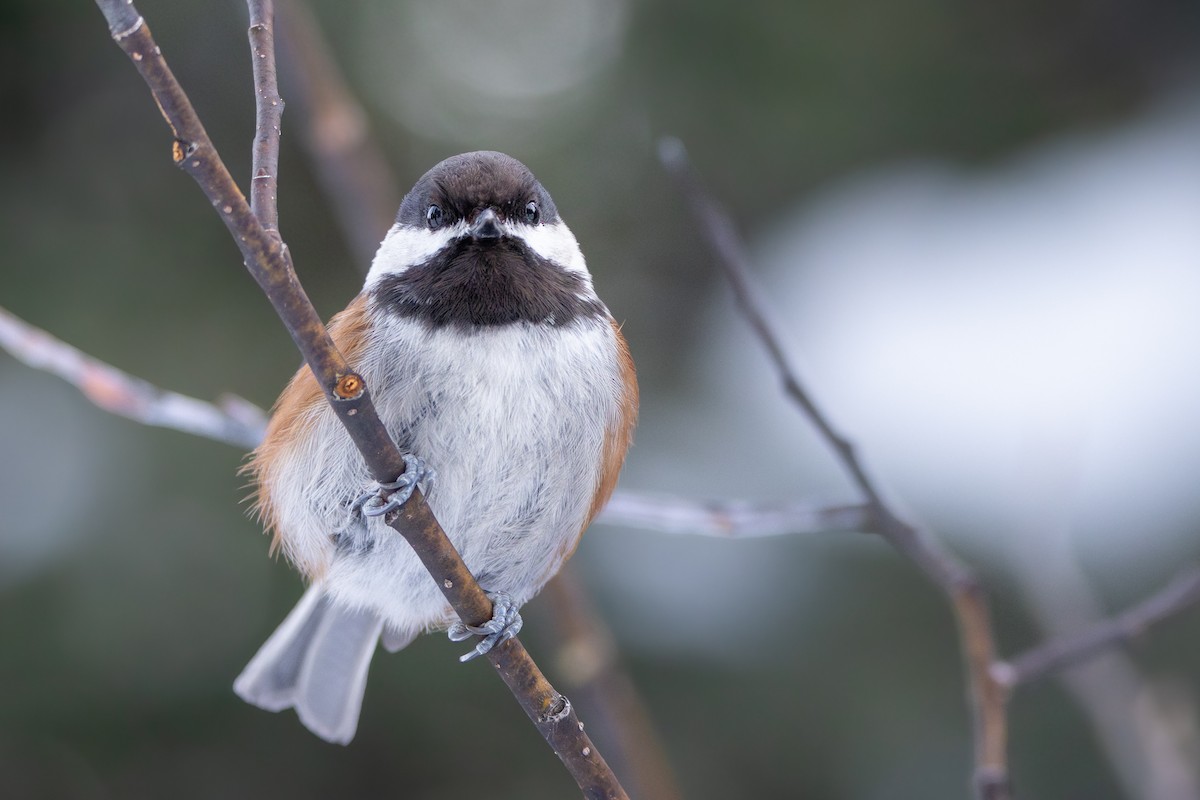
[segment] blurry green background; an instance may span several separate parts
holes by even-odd
[[[404,186],[442,157],[470,148],[506,150],[536,171],[582,243],[598,289],[626,330],[640,371],[645,413],[623,486],[709,496],[854,499],[828,455],[799,419],[765,434],[785,455],[764,465],[742,430],[748,397],[783,402],[752,341],[722,349],[719,336],[737,324],[706,249],[653,156],[658,136],[676,134],[753,243],[774,233],[805,199],[875,165],[934,159],[984,173],[1057,136],[1119,129],[1173,97],[1195,97],[1200,5],[1129,0],[996,4],[630,0],[509,0],[493,3],[319,2],[315,9]],[[271,715],[240,703],[230,682],[300,594],[300,584],[247,517],[236,449],[107,416],[64,384],[0,356],[0,797],[572,797],[575,787],[485,664],[456,667],[457,648],[434,636],[374,663],[358,737],[348,749],[319,742],[290,713]],[[883,544],[852,535],[727,542],[596,527],[572,563],[597,597],[689,798],[933,798],[966,796],[972,754],[954,622],[940,596]],[[299,359],[202,194],[169,161],[170,138],[150,97],[90,2],[1,2],[0,15],[0,305],[97,356],[162,386],[208,399],[231,391],[268,406]],[[1023,689],[1012,704],[1012,773],[1023,798],[1195,797],[1195,695],[1200,686],[1200,614],[1191,612],[1154,633],[1133,655],[1144,702],[1170,706],[1165,745],[1130,712],[1126,734],[1194,767],[1169,796],[1130,766],[1123,773],[1073,696],[1052,680]],[[242,5],[143,1],[138,5],[236,177],[248,176],[253,107]],[[357,292],[361,276],[285,114],[280,223],[310,297],[327,317]],[[1173,542],[1127,581],[1097,581],[1101,605],[1118,609],[1163,583],[1177,563],[1200,556],[1196,503],[1138,532]],[[1042,636],[1012,570],[977,541],[953,542],[989,584],[1003,653],[1014,653]],[[1004,526],[951,494],[910,504],[922,520],[1004,531]],[[523,637],[555,680],[548,620],[534,601]],[[719,402],[705,393],[745,362],[758,371]],[[878,470],[887,482],[922,467],[899,457]],[[651,584],[665,595],[642,603]]]

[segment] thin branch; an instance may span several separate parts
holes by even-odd
[[[1127,642],[1145,633],[1148,629],[1170,617],[1200,603],[1200,567],[1192,567],[1179,574],[1160,590],[1136,605],[1119,614],[1075,635],[1046,642],[1008,660],[994,663],[992,671],[997,682],[1011,688],[1035,681],[1057,671],[1077,664],[1117,644]]]
[[[767,310],[769,306],[752,275],[746,250],[728,214],[720,208],[696,177],[681,141],[665,138],[658,149],[661,162],[677,181],[734,292],[738,306],[769,355],[787,393],[824,437],[873,509],[876,523],[872,529],[918,566],[949,599],[959,627],[961,648],[969,678],[975,729],[975,784],[978,797],[1001,800],[1010,796],[1007,762],[1006,689],[995,680],[989,669],[995,659],[995,642],[984,592],[970,570],[937,542],[894,515],[859,459],[853,444],[836,430],[811,397],[787,355],[782,336]]]
[[[281,241],[269,234],[257,219],[217,153],[187,97],[169,69],[143,18],[130,0],[97,0],[114,40],[129,57],[149,87],[173,133],[172,160],[194,178],[216,209],[242,252],[246,266],[271,301],[376,480],[389,482],[404,471],[404,462],[375,411],[364,379],[352,370],[337,350],[295,276]],[[588,798],[623,798],[628,797],[586,734],[568,700],[549,684],[516,637],[493,649],[487,657]],[[418,491],[401,509],[388,515],[385,521],[407,539],[461,620],[477,625],[491,617],[491,604],[455,550]]]
[[[273,0],[248,0],[250,26],[248,32],[251,50],[256,107],[256,133],[252,148],[251,209],[266,230],[278,234],[279,227],[277,198],[281,120],[285,104],[278,91],[276,71]]]
[[[736,500],[701,501],[663,494],[618,490],[598,517],[597,522],[665,533],[709,536],[718,538],[741,539],[794,534],[805,535],[874,530],[875,522],[869,505],[820,507],[809,503],[758,503]]]
[[[400,200],[390,164],[372,135],[367,114],[348,87],[308,5],[300,0],[281,0],[277,28],[281,68],[299,109],[301,140],[315,167],[315,173],[359,267],[365,272],[380,242],[393,222]]]
[[[106,411],[146,425],[169,428],[242,447],[256,447],[265,427],[265,413],[246,400],[230,395],[213,404],[159,388],[94,358],[59,340],[0,308],[0,346],[31,367],[56,375],[75,386],[93,403]]]

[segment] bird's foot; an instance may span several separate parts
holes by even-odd
[[[488,652],[497,645],[517,635],[522,628],[523,622],[518,607],[509,594],[503,592],[488,593],[488,597],[493,601],[493,617],[478,627],[459,622],[454,623],[447,631],[448,638],[455,642],[463,641],[474,635],[483,636],[474,649],[460,657],[460,661],[464,663]]]
[[[423,459],[407,453],[403,457],[405,464],[405,471],[393,482],[375,482],[350,504],[351,514],[360,514],[364,517],[379,517],[398,509],[408,500],[419,483],[426,489],[436,476],[436,471],[429,467]]]

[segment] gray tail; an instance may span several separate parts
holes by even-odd
[[[383,621],[374,612],[348,609],[334,604],[319,585],[313,585],[236,679],[233,690],[246,702],[276,712],[293,706],[306,727],[321,738],[334,743],[345,744],[350,742],[356,731],[370,662],[383,628]]]

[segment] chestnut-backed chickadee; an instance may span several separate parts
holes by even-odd
[[[521,625],[518,610],[557,572],[611,493],[631,439],[638,399],[634,368],[619,328],[594,292],[582,253],[545,189],[522,163],[497,152],[475,152],[449,158],[428,171],[404,198],[396,220],[377,252],[362,291],[328,326],[334,342],[367,382],[382,421],[411,466],[400,482],[379,488],[306,366],[300,369],[279,397],[265,437],[248,465],[257,485],[257,508],[279,548],[312,583],[302,599],[235,681],[235,690],[244,700],[271,711],[294,707],[305,726],[326,740],[346,744],[355,734],[370,661],[379,639],[390,652],[404,647],[423,631],[449,630],[452,639],[488,633],[468,658],[515,634]],[[432,510],[479,583],[495,602],[494,620],[481,628],[463,626],[409,545],[382,521],[382,501],[403,502],[418,478]]]

